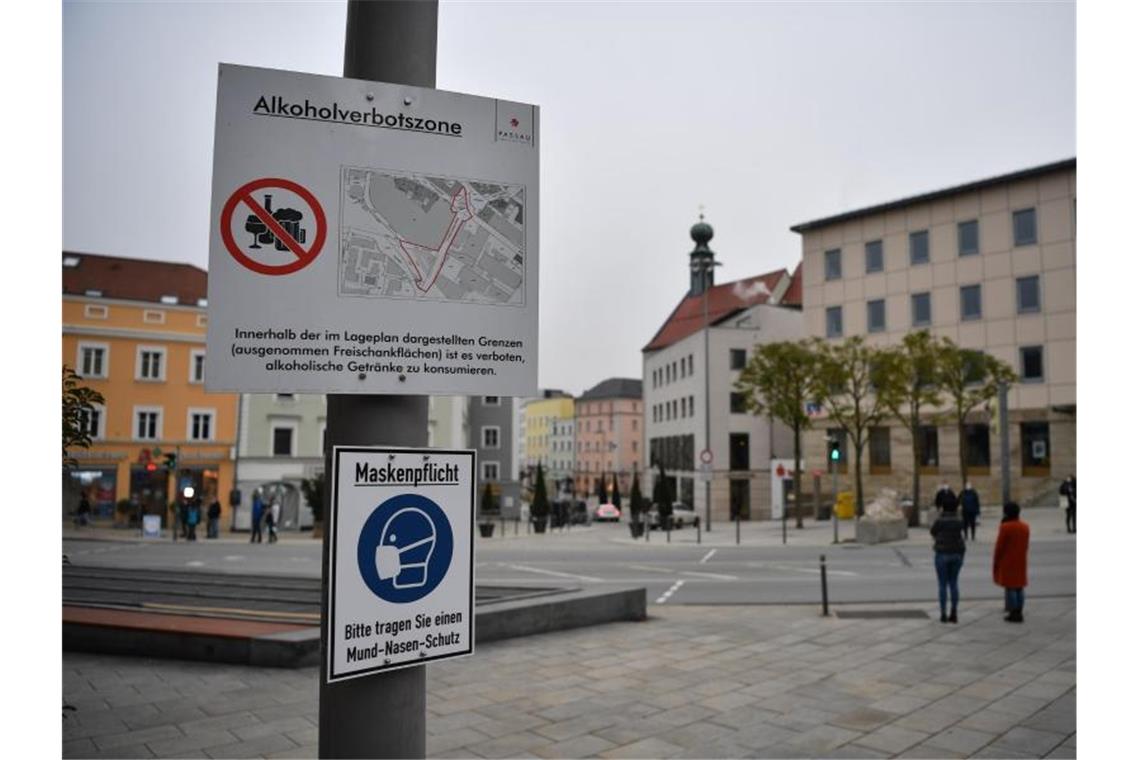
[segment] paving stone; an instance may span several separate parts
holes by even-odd
[[[1065,741],[1066,736],[1041,730],[1017,726],[998,737],[993,743],[995,747],[1027,753],[1040,757],[1046,755]]]
[[[119,759],[126,760],[136,758],[151,758],[155,756],[145,744],[136,744],[138,745],[120,746],[114,747],[97,751],[89,754],[85,754],[84,757],[93,760],[115,760]]]
[[[438,734],[431,734],[426,737],[426,752],[430,756],[437,752],[442,752],[485,741],[490,737],[472,728],[461,728],[446,733]]]
[[[862,732],[868,732],[894,720],[898,717],[896,714],[867,707],[862,707],[839,715],[829,720],[830,724],[839,727]]]
[[[573,737],[593,732],[613,725],[619,722],[618,716],[607,713],[593,713],[568,720],[551,723],[534,728],[532,732],[556,742],[562,742]]]
[[[905,728],[895,725],[886,725],[857,739],[857,743],[890,754],[896,754],[916,745],[920,744],[929,738],[930,734]]]
[[[931,737],[926,743],[930,746],[942,748],[968,756],[995,740],[995,734],[954,726]]]
[[[299,760],[316,760],[318,757],[318,746],[315,742],[307,745],[269,753],[265,755],[266,758],[281,759],[289,758]],[[470,755],[460,755],[466,757]]]
[[[908,714],[928,706],[931,700],[915,696],[894,695],[871,703],[868,707],[875,710],[891,713],[896,716]]]
[[[273,752],[295,749],[296,745],[286,737],[280,735],[261,736],[253,740],[228,744],[206,749],[205,753],[212,758],[249,758],[260,757]]]
[[[149,742],[148,746],[157,757],[182,757],[184,753],[195,751],[201,751],[218,746],[232,744],[239,741],[234,735],[221,729],[214,730],[167,739]]]
[[[600,757],[607,758],[658,758],[671,757],[683,750],[685,748],[657,738],[646,738],[633,743],[611,749],[600,753]]]
[[[584,758],[596,756],[615,747],[612,743],[593,735],[582,735],[569,740],[536,748],[533,752],[542,758]]]
[[[829,725],[822,725],[802,733],[788,740],[786,744],[793,747],[803,748],[817,755],[827,755],[834,749],[842,745],[854,741],[862,733]]]
[[[72,740],[64,741],[62,745],[62,756],[65,758],[77,758],[86,757],[99,750],[90,738],[82,738]]]
[[[182,733],[176,726],[168,725],[162,725],[139,730],[101,736],[94,738],[94,742],[100,751],[115,749],[121,747],[131,747],[161,740],[182,737]]]
[[[900,718],[893,724],[901,727],[933,734],[941,731],[958,722],[962,716],[943,712],[938,712],[931,710],[914,712]]]
[[[316,727],[303,717],[290,717],[262,723],[236,727],[230,730],[238,740],[245,741],[276,734],[286,734],[292,731],[299,731]]]
[[[1021,716],[1003,712],[992,708],[986,708],[964,718],[955,725],[965,728],[996,734],[1001,734],[1019,724],[1025,719]]]

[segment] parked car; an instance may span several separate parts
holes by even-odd
[[[699,525],[700,521],[699,517],[691,507],[686,504],[679,502],[674,502],[671,508],[671,529],[675,530],[690,525],[695,527]],[[658,509],[654,508],[649,511],[650,521],[650,529],[658,529],[661,527],[660,522],[660,517]]]
[[[600,505],[595,509],[593,519],[599,522],[606,521],[619,522],[621,517],[621,510],[613,504],[605,503]]]

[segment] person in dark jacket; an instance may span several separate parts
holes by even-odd
[[[1030,533],[1028,524],[1019,519],[1020,509],[1018,504],[1011,501],[1003,505],[1003,516],[994,549],[993,564],[993,579],[996,585],[1004,587],[1007,614],[1004,619],[1008,622],[1023,623],[1024,589],[1027,585],[1027,559]]]
[[[963,538],[968,538],[972,541],[976,540],[976,529],[980,511],[980,500],[978,494],[970,482],[967,482],[959,498],[962,509],[963,527]]]
[[[1069,478],[1062,482],[1059,493],[1067,497],[1066,516],[1066,532],[1075,534],[1076,530],[1076,484],[1075,475],[1070,475]]]
[[[264,507],[261,495],[260,490],[256,490],[252,496],[251,515],[251,532],[250,543],[262,543],[262,526]]]
[[[215,496],[208,507],[207,516],[207,539],[217,538],[219,533],[219,523],[221,511],[220,503]]]
[[[957,623],[957,609],[959,597],[958,577],[964,560],[965,544],[963,533],[963,524],[956,514],[957,500],[952,491],[948,488],[941,500],[941,513],[930,528],[930,532],[934,539],[935,565],[939,587],[939,600],[942,623]],[[950,612],[947,616],[947,598],[948,594],[950,599]]]

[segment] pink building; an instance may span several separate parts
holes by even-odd
[[[575,486],[579,496],[589,496],[597,493],[597,482],[604,476],[607,487],[612,484],[614,472],[618,475],[619,486],[623,497],[627,497],[632,484],[633,475],[643,454],[642,405],[642,380],[627,378],[610,378],[600,383],[575,400]]]

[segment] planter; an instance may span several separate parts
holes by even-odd
[[[532,519],[532,523],[535,533],[546,533],[546,519]]]
[[[867,544],[874,544],[907,539],[907,521],[901,518],[889,520],[875,521],[864,518],[856,522],[856,539],[858,543]]]
[[[323,539],[324,531],[323,525],[323,521],[314,521],[311,532],[312,538],[317,539]]]
[[[495,525],[493,522],[482,522],[478,524],[480,536],[484,538],[489,538],[493,536]]]
[[[642,536],[645,528],[644,523],[640,522],[630,522],[629,527],[632,538],[638,538]]]

